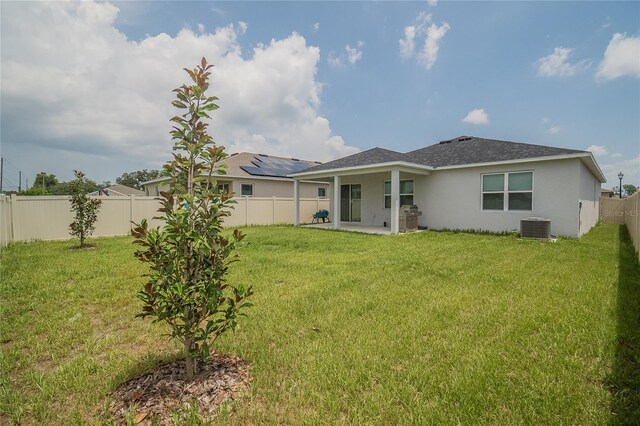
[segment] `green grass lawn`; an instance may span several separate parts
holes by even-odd
[[[255,285],[254,304],[238,331],[220,338],[217,351],[240,355],[252,364],[253,387],[248,395],[218,420],[222,423],[338,424],[595,424],[640,422],[640,270],[625,228],[601,224],[580,240],[561,240],[555,243],[521,240],[513,236],[426,232],[402,236],[380,236],[287,227],[250,227],[230,279]],[[160,337],[165,328],[134,317],[141,305],[134,296],[144,283],[144,268],[134,257],[131,237],[96,239],[94,250],[70,250],[72,242],[43,242],[11,245],[0,254],[1,342],[0,377],[0,423],[49,424],[100,423],[111,392],[124,381],[178,355],[179,346]]]

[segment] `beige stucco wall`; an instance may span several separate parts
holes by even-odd
[[[223,178],[218,180],[219,183],[231,183],[231,192],[234,192],[238,197],[241,193],[241,184],[251,184],[254,188],[254,197],[293,197],[293,180],[274,180],[262,179],[240,178]],[[318,188],[326,188],[326,198],[330,198],[330,184],[321,182],[300,182],[300,197],[305,198],[318,198]],[[152,183],[145,186],[145,191],[147,195],[153,196],[157,195],[157,191],[166,191],[169,186],[165,183]]]

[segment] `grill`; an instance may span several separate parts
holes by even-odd
[[[550,232],[550,219],[543,218],[537,217],[529,217],[521,220],[521,237],[526,238],[549,239],[551,235]]]
[[[413,232],[418,230],[418,216],[422,215],[422,211],[418,211],[418,207],[415,205],[403,205],[400,207],[399,218],[399,232],[404,233],[409,232]]]

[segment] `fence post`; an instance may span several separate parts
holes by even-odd
[[[132,224],[134,220],[134,213],[135,195],[131,194],[133,195],[130,195],[130,217],[129,226],[129,230],[130,232],[133,228]]]
[[[248,209],[249,201],[250,197],[245,197],[245,226],[248,226]]]
[[[274,195],[272,198],[273,205],[272,208],[272,224],[275,225],[276,223],[276,198]]]
[[[17,232],[16,231],[16,214],[15,214],[17,207],[17,195],[15,194],[11,194],[10,203],[11,226],[11,235],[7,237],[9,242],[15,241]]]

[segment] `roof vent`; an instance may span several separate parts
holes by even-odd
[[[439,142],[439,144],[446,144],[451,143],[451,140],[446,140]]]
[[[264,157],[268,157],[268,155],[264,154],[257,154],[260,156]]]
[[[471,140],[473,138],[465,136],[464,136],[462,137],[461,137],[457,139],[459,142]]]
[[[530,217],[521,219],[521,237],[524,238],[548,239],[551,237],[550,230],[550,219],[543,218],[537,217]]]
[[[295,158],[291,158],[291,160],[296,161],[301,161],[299,159]]]
[[[229,154],[231,155],[228,157],[232,157],[238,155],[237,151],[236,153]]]

